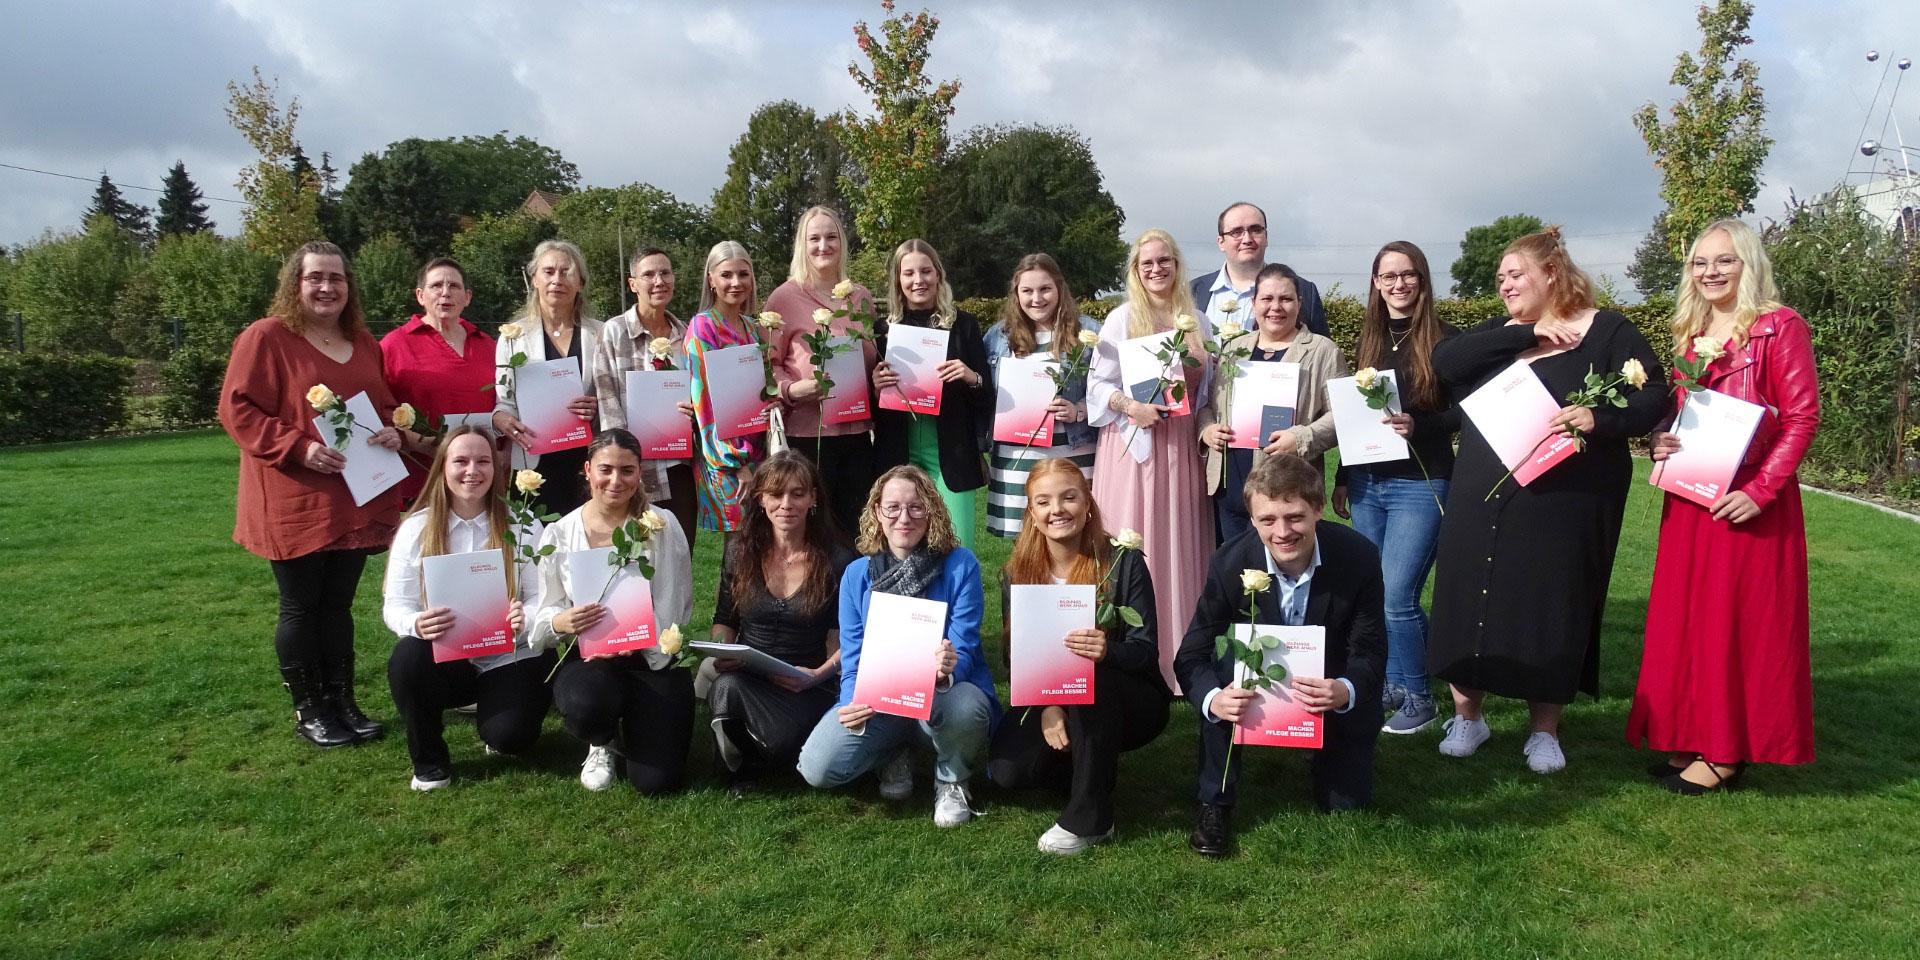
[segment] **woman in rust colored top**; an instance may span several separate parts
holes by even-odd
[[[219,420],[241,449],[234,541],[270,562],[279,590],[279,618],[274,640],[282,678],[294,701],[297,733],[320,747],[338,746],[381,736],[384,728],[361,713],[353,694],[354,649],[351,605],[367,556],[387,548],[398,518],[399,492],[392,488],[359,507],[339,474],[347,460],[316,431],[309,390],[323,384],[343,401],[364,391],[383,422],[365,425],[373,444],[397,451],[402,438],[387,422],[397,405],[383,377],[380,347],[364,325],[358,290],[343,252],[333,244],[313,241],[296,250],[283,267],[269,317],[254,322],[236,338],[219,399]]]

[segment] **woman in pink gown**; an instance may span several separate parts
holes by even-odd
[[[1155,228],[1141,233],[1132,246],[1127,269],[1127,300],[1105,318],[1088,382],[1088,421],[1099,430],[1092,491],[1111,531],[1139,531],[1155,594],[1162,673],[1171,688],[1179,690],[1171,665],[1196,604],[1214,541],[1213,515],[1205,487],[1204,450],[1198,439],[1199,409],[1209,395],[1210,359],[1203,346],[1212,333],[1206,315],[1195,309],[1177,245],[1166,231]],[[1167,382],[1184,386],[1178,392],[1150,377],[1139,383],[1124,382],[1120,360],[1123,341],[1151,336],[1170,345],[1183,335],[1194,364],[1174,364],[1161,372]],[[1175,392],[1182,393],[1187,412],[1168,418],[1169,407],[1178,408]]]

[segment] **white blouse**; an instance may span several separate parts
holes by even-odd
[[[1116,423],[1130,436],[1128,452],[1136,463],[1145,463],[1153,454],[1152,430],[1158,428],[1197,430],[1202,418],[1198,414],[1210,396],[1211,358],[1196,351],[1196,359],[1201,361],[1200,376],[1190,398],[1190,406],[1196,412],[1185,424],[1168,421],[1136,430],[1132,429],[1129,418],[1109,407],[1112,397],[1117,394],[1127,396],[1120,369],[1120,342],[1129,339],[1130,303],[1123,303],[1114,309],[1103,322],[1100,332],[1101,340],[1089,372],[1087,402],[1088,423],[1097,428]],[[1203,312],[1196,317],[1202,338],[1212,339],[1212,326]]]
[[[422,559],[423,539],[429,515],[423,511],[410,514],[403,520],[395,534],[384,577],[382,615],[387,627],[401,637],[415,636],[415,619],[426,609],[423,586]],[[489,517],[484,513],[471,520],[462,519],[450,511],[447,520],[447,553],[475,552],[485,549],[491,532]],[[538,601],[538,574],[532,565],[518,561],[515,573],[516,593],[524,608],[523,616],[531,618]],[[539,648],[530,646],[530,632],[523,628],[520,638],[522,642],[513,652],[472,658],[476,669],[482,672],[539,654]],[[530,530],[522,534],[522,543],[538,543],[543,532],[537,519]]]
[[[554,546],[557,550],[541,564],[540,606],[533,618],[530,642],[540,650],[553,645],[563,636],[554,629],[553,620],[558,614],[591,599],[575,599],[565,555],[592,548],[586,534],[583,505],[546,528],[541,544]],[[684,533],[672,514],[655,505],[648,509],[666,525],[643,549],[655,572],[650,584],[655,617],[660,631],[674,624],[686,624],[692,617],[692,576],[690,551]],[[654,647],[641,651],[650,669],[665,669],[674,660]]]

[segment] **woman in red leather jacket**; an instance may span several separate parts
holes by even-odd
[[[1737,786],[1748,763],[1805,764],[1814,759],[1809,639],[1808,568],[1803,514],[1795,470],[1813,439],[1819,418],[1819,395],[1809,327],[1795,311],[1778,303],[1770,264],[1759,239],[1743,222],[1730,219],[1711,224],[1693,243],[1672,326],[1677,350],[1691,360],[1717,345],[1725,352],[1700,377],[1703,387],[1764,406],[1765,415],[1726,494],[1708,508],[1669,493],[1665,501],[1647,619],[1643,663],[1627,729],[1628,741],[1670,753],[1648,770],[1669,790],[1691,796]],[[1652,459],[1660,462],[1680,448],[1673,433],[1655,432]]]

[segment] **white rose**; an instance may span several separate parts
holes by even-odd
[[[1097,347],[1100,342],[1099,336],[1096,332],[1089,330],[1082,330],[1078,336],[1079,342],[1083,345],[1090,348]]]
[[[1175,329],[1183,333],[1191,332],[1197,329],[1198,323],[1196,319],[1190,314],[1181,314],[1175,319],[1174,324]]]
[[[1250,593],[1259,593],[1269,589],[1272,583],[1272,576],[1264,570],[1254,569],[1243,569],[1241,576],[1243,591]]]
[[[772,311],[765,311],[758,315],[758,322],[761,327],[771,330],[779,328],[783,322],[783,318],[778,312]]]
[[[1243,335],[1246,331],[1239,323],[1230,320],[1222,323],[1215,331],[1222,342],[1230,340]]]
[[[1696,358],[1703,363],[1711,363],[1724,355],[1724,347],[1721,341],[1707,336],[1701,336],[1693,339],[1691,345]]]
[[[1620,373],[1625,382],[1637,389],[1643,387],[1647,381],[1648,377],[1646,370],[1639,360],[1630,358],[1623,364]]]
[[[654,337],[649,341],[648,350],[651,355],[658,358],[665,358],[671,355],[672,347],[672,341],[666,337]]]
[[[853,285],[850,280],[844,279],[835,285],[832,289],[831,295],[838,299],[844,300],[848,299],[853,291]]]
[[[1378,371],[1372,367],[1360,369],[1355,375],[1355,381],[1357,386],[1362,389],[1371,389],[1378,380]]]
[[[657,515],[650,510],[638,518],[639,525],[645,537],[650,539],[665,529],[665,522]]]
[[[515,473],[514,484],[519,492],[530,495],[536,493],[545,482],[544,476],[534,469],[521,469]]]
[[[658,642],[658,647],[661,652],[669,656],[677,655],[683,647],[682,631],[677,623],[665,629],[660,635]]]
[[[316,384],[307,391],[306,398],[308,403],[317,411],[325,411],[338,402],[337,396],[330,388],[323,384]]]
[[[1144,538],[1140,533],[1132,529],[1123,529],[1109,541],[1113,546],[1120,549],[1138,551],[1142,550],[1144,546]]]
[[[500,326],[498,330],[499,337],[503,339],[516,338],[520,337],[524,331],[520,323],[514,322],[510,322]]]
[[[812,313],[812,318],[815,323],[824,327],[830,324],[833,317],[833,312],[825,308],[818,308]]]
[[[1220,302],[1220,309],[1225,313],[1230,315],[1236,313],[1240,307],[1240,302],[1236,296],[1229,296]]]
[[[393,425],[398,428],[409,429],[413,427],[417,418],[417,413],[410,403],[402,403],[395,410],[392,416]]]

